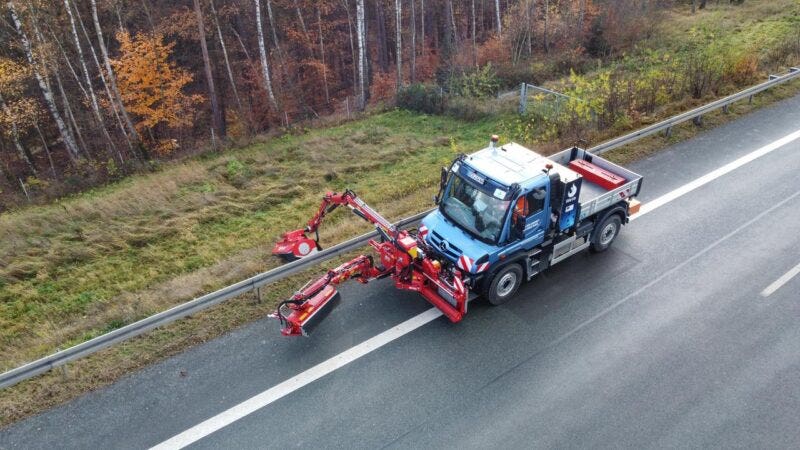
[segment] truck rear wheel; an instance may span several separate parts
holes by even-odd
[[[522,268],[518,264],[514,263],[507,266],[499,270],[492,279],[485,294],[490,304],[497,306],[505,303],[512,298],[521,285],[523,274]]]
[[[591,250],[596,253],[603,252],[609,248],[619,233],[622,222],[618,214],[613,214],[604,219],[604,221],[595,230],[592,236],[592,241]]]

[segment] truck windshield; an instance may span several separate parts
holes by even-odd
[[[511,201],[498,199],[482,191],[456,174],[451,182],[441,205],[441,210],[444,215],[464,229],[480,239],[492,243],[496,243],[500,236],[503,221]]]

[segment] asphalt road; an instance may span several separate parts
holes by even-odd
[[[800,276],[792,278],[767,297],[761,292],[800,263],[800,140],[796,140],[647,214],[628,225],[608,253],[577,255],[523,286],[515,300],[499,308],[473,301],[468,316],[458,325],[441,318],[414,331],[194,443],[195,448],[253,448],[316,447],[357,448],[496,448],[605,448],[800,448]],[[131,375],[111,386],[0,431],[0,448],[143,448],[158,444],[375,335],[430,308],[419,296],[394,290],[387,279],[367,286],[353,284],[342,287],[343,303],[310,339],[281,339],[275,323],[262,320]],[[752,151],[800,129],[800,97],[795,97],[687,141],[631,166],[646,177],[641,199],[648,202]]]

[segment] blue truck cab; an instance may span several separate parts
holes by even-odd
[[[514,296],[522,281],[528,280],[543,270],[587,248],[600,253],[608,248],[639,203],[635,199],[641,186],[642,177],[607,160],[575,147],[546,158],[514,142],[499,146],[494,136],[488,147],[470,155],[461,155],[454,160],[449,169],[443,169],[440,192],[436,199],[438,208],[423,219],[418,234],[432,251],[459,269],[473,293],[481,293],[493,304],[502,304]],[[613,185],[602,178],[604,174],[612,178]],[[577,159],[581,164],[569,164]]]

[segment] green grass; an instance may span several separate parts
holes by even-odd
[[[7,263],[0,268],[0,359],[6,368],[87,334],[82,322],[92,324],[91,328],[104,329],[107,323],[151,314],[184,298],[141,298],[135,313],[124,314],[119,295],[140,291],[171,278],[212,266],[245,249],[262,247],[261,269],[278,264],[267,256],[267,247],[281,232],[301,226],[311,215],[323,191],[348,187],[363,193],[365,200],[391,210],[391,200],[423,192],[430,194],[438,167],[448,162],[457,152],[478,148],[495,129],[492,121],[467,124],[445,117],[422,116],[394,110],[335,128],[312,131],[300,136],[285,136],[211,158],[200,158],[179,166],[165,168],[161,173],[130,180],[50,205],[9,213],[0,218],[0,252]],[[326,237],[334,239],[340,234],[330,225]],[[207,280],[209,288],[220,284],[215,280]],[[342,221],[342,217],[333,216],[331,222]]]

